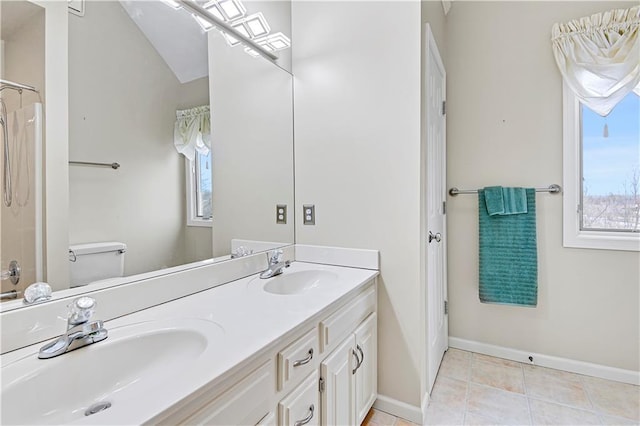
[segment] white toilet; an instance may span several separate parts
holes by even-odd
[[[124,273],[124,259],[127,246],[123,243],[119,242],[99,242],[93,243],[70,245],[69,249],[70,271],[70,288],[86,285],[95,281],[109,278],[122,277]]]

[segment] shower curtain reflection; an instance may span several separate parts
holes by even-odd
[[[23,291],[30,283],[43,280],[42,222],[42,103],[35,103],[6,113],[7,144],[9,156],[11,188],[12,205],[8,206],[2,203],[0,213],[0,264],[4,270],[12,260],[17,260],[21,267],[20,282],[15,286],[7,280],[2,282],[2,292],[13,290]],[[6,173],[4,161],[2,167],[2,174]]]

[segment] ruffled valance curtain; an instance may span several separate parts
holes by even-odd
[[[552,29],[552,42],[555,59],[566,83],[583,104],[602,116],[608,115],[618,102],[633,90],[640,96],[640,39],[639,35],[640,19],[640,5],[627,9],[619,9],[593,15],[568,22],[555,24]]]
[[[211,146],[210,106],[201,106],[185,110],[176,110],[176,120],[174,130],[174,144],[177,151],[182,154],[190,160],[194,160],[196,151],[204,155],[208,154]]]

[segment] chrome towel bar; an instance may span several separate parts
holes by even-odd
[[[74,165],[84,165],[102,167],[108,167],[114,169],[118,169],[120,166],[120,164],[116,162],[112,163],[87,162],[81,161],[69,161],[69,164]]]
[[[553,184],[548,187],[544,188],[535,188],[535,191],[538,192],[561,193],[562,189],[560,185],[556,184]],[[455,187],[451,187],[448,192],[450,196],[455,196],[459,194],[477,194],[479,190],[462,190]]]

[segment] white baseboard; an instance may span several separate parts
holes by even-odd
[[[373,406],[376,409],[404,419],[417,424],[423,424],[423,416],[421,408],[408,404],[386,396],[379,394]]]
[[[449,337],[449,346],[454,348],[502,358],[580,374],[636,385],[640,385],[640,372],[631,370],[627,370],[570,359],[535,353],[468,340],[454,337]],[[530,362],[529,357],[533,357],[533,362]]]
[[[424,395],[421,406],[422,410],[422,417],[423,421],[417,424],[426,424],[427,414],[427,410],[429,406],[430,402],[430,395],[428,392]]]

